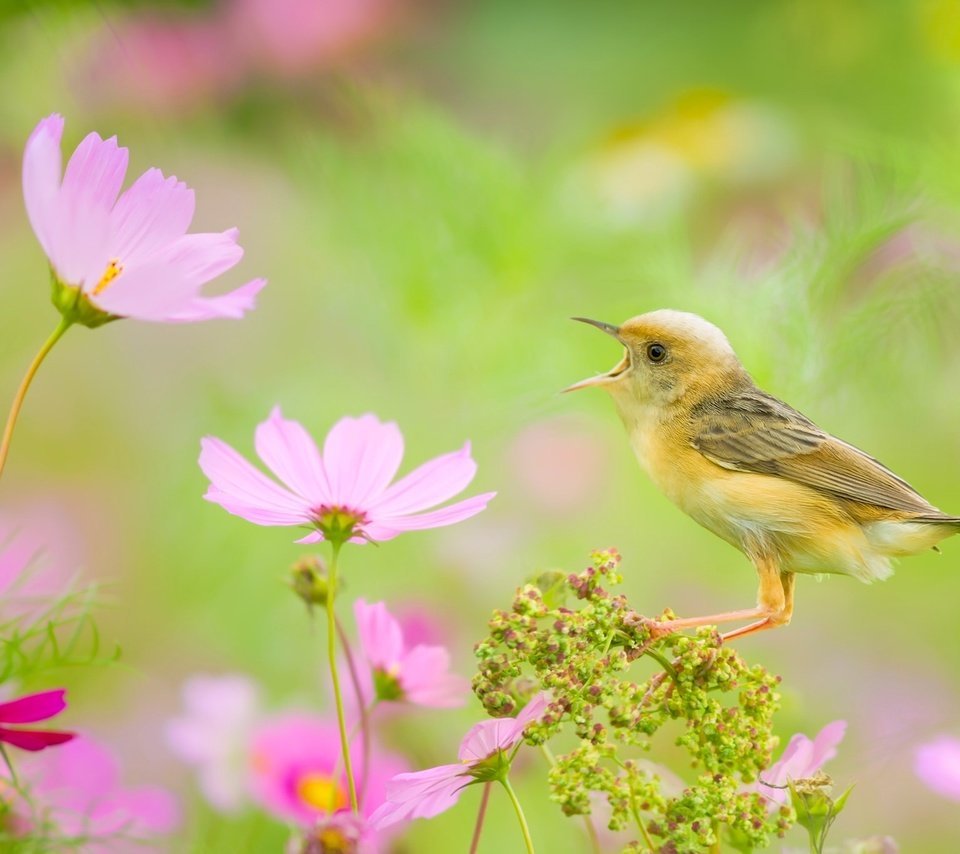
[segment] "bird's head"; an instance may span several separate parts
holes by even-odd
[[[625,352],[620,362],[608,372],[578,382],[564,390],[571,391],[591,386],[603,387],[612,395],[622,413],[637,405],[665,407],[688,395],[704,396],[715,390],[722,391],[728,384],[739,382],[745,373],[727,338],[720,329],[695,314],[664,309],[635,317],[618,326],[584,318],[573,319],[595,326],[615,338],[624,346]]]

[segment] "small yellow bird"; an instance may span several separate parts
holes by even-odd
[[[826,432],[796,410],[756,387],[721,330],[695,314],[663,309],[634,318],[619,326],[577,317],[613,336],[627,349],[623,359],[610,372],[573,384],[565,392],[597,385],[611,393],[639,462],[666,496],[700,524],[741,550],[755,565],[760,581],[756,608],[657,623],[658,634],[719,622],[752,621],[724,635],[724,640],[789,623],[793,609],[795,573],[834,573],[850,575],[868,583],[892,574],[891,559],[929,549],[951,534],[960,533],[960,517],[945,515],[874,458]]]

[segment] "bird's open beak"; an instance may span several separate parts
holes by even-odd
[[[564,393],[592,386],[604,385],[620,377],[631,366],[629,348],[627,348],[622,360],[609,372],[585,379],[563,389]],[[620,328],[608,323],[581,317],[575,317],[571,319],[591,325],[612,336],[626,346],[620,335]]]

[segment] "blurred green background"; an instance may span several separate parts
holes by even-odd
[[[268,276],[258,309],[243,320],[179,327],[127,322],[71,331],[45,365],[27,402],[0,493],[1,505],[52,504],[50,535],[71,544],[87,576],[110,581],[100,631],[123,646],[123,666],[63,675],[74,698],[70,719],[120,744],[130,780],[165,782],[183,794],[189,817],[176,851],[281,850],[285,827],[255,812],[224,819],[202,804],[188,771],[167,754],[159,731],[180,706],[179,686],[191,674],[241,671],[262,681],[274,705],[324,703],[323,641],[283,582],[287,566],[305,551],[286,530],[252,526],[201,500],[206,484],[195,462],[201,435],[216,434],[251,456],[253,428],[276,402],[320,437],[339,416],[370,411],[399,422],[407,442],[406,468],[472,439],[479,470],[474,489],[500,492],[485,514],[453,528],[407,535],[380,547],[350,549],[343,566],[351,596],[425,602],[455,626],[455,658],[465,675],[490,608],[507,605],[515,585],[541,568],[579,569],[591,548],[615,545],[623,552],[628,598],[640,611],[691,614],[749,606],[755,594],[755,575],[744,557],[672,508],[639,471],[611,404],[600,391],[561,396],[563,386],[613,365],[621,355],[608,339],[567,319],[576,314],[613,322],[662,306],[694,311],[721,325],[759,384],[894,468],[943,510],[960,513],[960,10],[947,0],[731,0],[725,3],[357,0],[352,27],[334,23],[298,54],[293,31],[253,46],[233,4],[29,1],[3,4],[0,20],[0,393],[9,399],[29,358],[55,324],[45,259],[28,226],[19,189],[21,147],[37,120],[55,110],[66,115],[65,152],[93,129],[131,148],[131,178],[155,164],[197,189],[196,231],[239,226],[246,255],[232,282]],[[942,732],[960,735],[960,543],[946,542],[942,553],[909,559],[889,582],[868,587],[845,578],[799,580],[793,625],[742,641],[741,652],[785,677],[781,735],[815,731],[835,717],[850,721],[847,739],[829,770],[839,784],[858,784],[833,839],[891,833],[906,851],[957,851],[957,806],[927,791],[911,772],[914,745]],[[419,767],[448,761],[479,707],[428,714],[394,729],[392,741]],[[550,804],[534,761],[518,786],[542,851],[577,851],[576,829]],[[470,791],[455,811],[410,828],[408,851],[440,851],[470,836],[478,796]],[[495,796],[481,851],[517,850],[517,831],[507,805]],[[299,4],[283,0],[275,15],[294,15]]]

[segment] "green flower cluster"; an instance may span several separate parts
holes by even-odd
[[[609,803],[611,831],[634,827],[639,836],[625,851],[691,852],[715,850],[721,838],[741,852],[767,846],[773,834],[782,836],[794,820],[791,808],[770,813],[767,802],[748,787],[769,764],[778,741],[772,733],[772,718],[779,705],[778,679],[760,666],[748,666],[733,649],[723,646],[715,628],[703,628],[694,637],[676,634],[658,638],[651,630],[652,621],[631,610],[624,597],[607,591],[621,582],[619,553],[609,550],[593,553],[593,565],[579,574],[546,573],[518,590],[510,610],[498,610],[490,617],[488,637],[475,646],[479,669],[472,686],[490,715],[511,715],[535,690],[549,689],[553,699],[543,720],[527,729],[526,741],[537,746],[558,737],[571,744],[550,770],[551,795],[566,815],[590,815],[599,796]],[[700,774],[687,788],[662,780],[651,763],[639,758],[659,732],[685,750]]]

